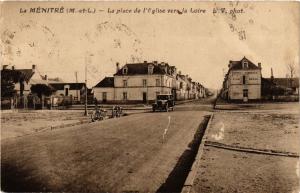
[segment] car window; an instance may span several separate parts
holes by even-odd
[[[168,100],[168,95],[158,95],[157,98],[159,100]]]

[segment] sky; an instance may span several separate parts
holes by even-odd
[[[209,88],[220,88],[230,60],[241,60],[244,56],[256,64],[261,61],[263,77],[270,77],[270,72],[273,67],[274,77],[285,77],[288,72],[286,65],[292,62],[299,70],[299,3],[295,2],[1,2],[0,7],[1,65],[13,65],[17,68],[31,68],[32,64],[37,65],[37,73],[46,74],[50,77],[60,77],[66,82],[76,82],[76,71],[79,83],[85,80],[85,68],[87,64],[88,87],[95,86],[104,76],[112,76],[116,69],[116,61],[122,65],[133,62],[153,61],[166,62],[177,67],[184,74],[188,74],[191,78]],[[64,8],[61,13],[36,13],[38,8]],[[83,9],[97,10],[95,13],[79,13]],[[70,9],[75,9],[76,13],[66,13]],[[35,8],[35,13],[30,12],[30,8]],[[181,11],[167,12],[176,9]],[[139,13],[133,11],[137,9]]]

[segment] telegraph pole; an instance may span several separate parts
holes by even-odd
[[[78,73],[76,70],[75,73],[76,83],[78,83],[78,75],[77,77]],[[77,89],[76,94],[77,100],[78,102],[79,96],[79,92],[78,94],[79,91]]]
[[[87,116],[88,115],[87,110],[87,60],[85,63],[85,110],[84,115]]]

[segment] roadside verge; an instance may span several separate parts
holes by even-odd
[[[193,185],[194,181],[200,161],[202,156],[205,143],[205,142],[207,138],[208,133],[208,129],[209,129],[214,116],[213,112],[210,117],[209,121],[203,135],[200,146],[197,153],[193,164],[186,180],[182,189],[181,193],[190,193],[191,189]]]

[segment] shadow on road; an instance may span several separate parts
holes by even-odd
[[[180,157],[176,165],[168,177],[164,184],[163,183],[157,191],[157,193],[166,192],[181,192],[182,189],[184,185],[186,179],[194,162],[196,156],[204,134],[209,120],[210,119],[210,115],[204,117],[204,119],[200,124],[194,136],[194,138],[189,144],[189,149],[185,150],[181,156]]]
[[[23,170],[17,167],[13,164],[5,163],[1,162],[1,190],[5,192],[34,192],[38,191],[45,192],[50,191],[46,189],[46,185],[42,183],[42,180],[38,181],[40,182],[34,180],[34,178],[32,178],[31,172],[28,170]]]

